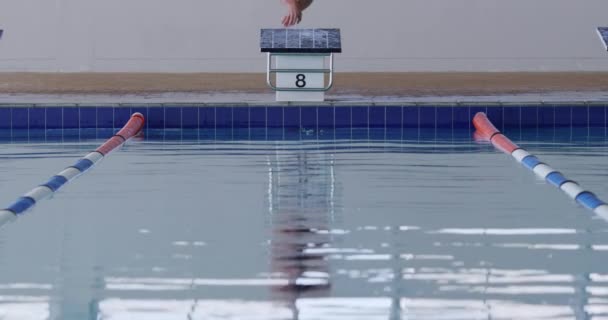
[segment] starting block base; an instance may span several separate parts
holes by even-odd
[[[325,93],[323,89],[325,85],[324,73],[308,73],[303,71],[301,72],[288,72],[276,74],[276,86],[282,89],[276,92],[276,101],[301,101],[320,102],[325,100]],[[307,69],[315,70],[324,69],[325,59],[323,56],[292,55],[280,55],[276,57],[276,68],[285,70],[296,69],[305,70]],[[320,91],[304,91],[301,89],[317,89]]]

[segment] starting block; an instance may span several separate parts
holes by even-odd
[[[608,27],[599,27],[598,29],[597,27],[597,32],[603,45],[605,50],[608,50]]]
[[[260,46],[263,53],[267,53],[267,85],[276,92],[276,101],[325,101],[325,92],[333,87],[334,71],[334,53],[342,53],[340,29],[262,29]]]

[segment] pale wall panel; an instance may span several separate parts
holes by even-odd
[[[344,53],[337,58],[337,68],[341,71],[509,71],[608,70],[608,54],[604,52],[594,31],[595,27],[607,23],[608,0],[394,0],[317,0],[306,14],[302,27],[340,27],[343,33]],[[0,0],[0,27],[6,30],[5,38],[0,43],[0,71],[79,71],[260,72],[264,70],[264,56],[258,52],[259,29],[263,27],[278,27],[284,9],[274,0]]]

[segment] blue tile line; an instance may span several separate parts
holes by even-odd
[[[608,103],[590,105],[584,102],[568,104],[470,104],[461,103],[442,105],[429,103],[396,105],[392,104],[379,104],[364,106],[323,105],[319,106],[278,105],[258,106],[171,105],[111,106],[86,107],[80,106],[38,106],[18,107],[0,106],[0,129],[20,130],[24,129],[66,129],[117,128],[130,112],[137,111],[145,114],[149,120],[146,124],[146,129],[225,128],[265,128],[269,127],[296,128],[304,127],[313,129],[338,128],[402,128],[471,129],[469,120],[477,111],[487,112],[500,128],[551,128],[555,127],[586,128],[607,128],[608,117],[606,115]]]

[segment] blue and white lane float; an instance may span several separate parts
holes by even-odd
[[[71,180],[85,172],[111,152],[141,131],[145,121],[144,116],[140,113],[134,113],[122,129],[116,134],[94,151],[88,154],[79,160],[73,165],[66,168],[43,184],[38,186],[19,198],[15,202],[5,209],[0,210],[0,226],[1,226],[23,214],[31,208],[38,202],[50,196]]]
[[[473,122],[476,129],[475,136],[479,139],[491,142],[496,148],[512,156],[517,161],[551,184],[563,191],[580,205],[592,211],[608,222],[608,205],[591,192],[584,189],[577,183],[568,179],[561,173],[542,162],[535,156],[529,153],[515,144],[504,135],[490,122],[485,113],[480,112],[475,115]]]

